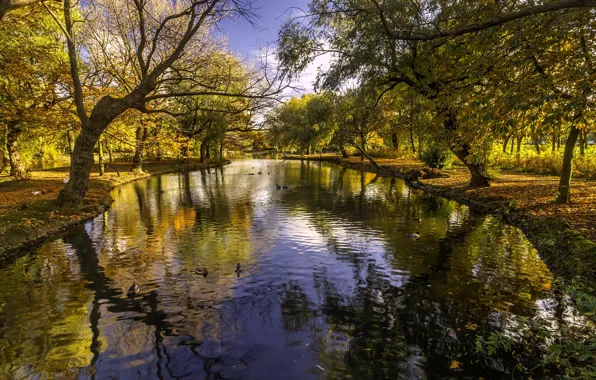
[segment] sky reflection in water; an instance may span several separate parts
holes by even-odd
[[[0,269],[0,374],[16,378],[58,373],[68,378],[230,378],[255,379],[357,378],[436,378],[482,375],[486,378],[499,378],[494,360],[474,353],[475,338],[506,324],[512,314],[530,316],[543,311],[553,277],[521,232],[490,217],[474,215],[463,205],[411,191],[402,181],[313,162],[261,160],[243,160],[221,169],[160,176],[122,186],[114,191],[115,204],[108,212],[60,239],[48,243]],[[141,287],[140,296],[129,300],[125,291],[135,280]],[[210,274],[205,278],[192,272],[195,267],[207,268]],[[420,231],[422,238],[416,241],[406,238],[409,231]],[[454,359],[463,364],[458,370],[448,369]],[[288,185],[290,190],[277,190],[275,183]],[[243,267],[238,277],[234,270],[237,262]]]

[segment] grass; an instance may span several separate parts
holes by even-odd
[[[131,163],[125,162],[112,163],[103,176],[99,176],[97,165],[92,170],[88,191],[83,205],[75,208],[59,207],[55,200],[63,186],[63,179],[69,171],[69,167],[50,169],[43,169],[32,171],[30,180],[15,181],[6,176],[0,176],[0,258],[6,258],[8,254],[20,251],[94,217],[104,211],[113,202],[109,192],[116,186],[136,180],[159,174],[221,165],[225,163],[216,161],[202,164],[195,160],[182,164],[174,160],[165,161],[144,163],[143,172],[131,172]],[[42,190],[45,194],[39,194]]]
[[[539,154],[535,151],[534,147],[524,146],[519,155],[515,154],[504,153],[496,146],[491,153],[490,160],[491,166],[505,170],[545,175],[560,175],[562,167],[563,148],[553,152],[549,149]],[[577,178],[596,179],[596,148],[590,148],[586,151],[584,156],[580,155],[578,147],[575,152],[573,172],[573,177]]]

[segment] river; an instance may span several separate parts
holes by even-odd
[[[504,379],[511,363],[475,350],[478,338],[505,328],[514,316],[552,315],[548,309],[552,275],[521,231],[489,216],[475,214],[464,205],[411,190],[399,179],[383,178],[326,163],[256,159],[236,161],[223,168],[158,176],[124,185],[114,190],[114,204],[106,213],[63,236],[44,244],[0,268],[0,378],[179,378],[306,379],[310,378],[405,379],[479,377]],[[126,292],[134,281],[142,288],[136,297],[127,297]],[[193,273],[195,268],[207,268],[207,277]],[[407,233],[419,231],[419,240],[409,239]],[[242,272],[234,271],[238,262]]]

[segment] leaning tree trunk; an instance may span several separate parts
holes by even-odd
[[[471,174],[471,178],[469,186],[473,188],[490,187],[490,178],[484,162],[470,162],[471,148],[467,143],[460,142],[458,137],[451,137],[451,141],[450,148],[457,158],[465,164]],[[443,112],[445,116],[444,123],[444,130],[450,135],[457,133],[458,127],[457,122],[457,118],[454,112],[449,110]]]
[[[96,122],[90,122],[88,127],[83,127],[80,134],[76,139],[71,158],[70,178],[64,189],[59,194],[58,200],[61,205],[68,205],[75,206],[81,204],[88,188],[90,172],[94,161],[93,152],[94,147],[101,133],[107,126]]]
[[[373,158],[365,151],[363,147],[362,147],[354,141],[351,141],[352,145],[361,153],[361,157],[366,157],[369,161],[374,167],[379,168],[379,166]]]
[[[71,159],[70,178],[68,182],[60,192],[58,198],[59,205],[79,206],[83,201],[88,187],[90,174],[94,159],[93,152],[95,146],[103,132],[114,119],[128,109],[139,102],[142,97],[142,92],[131,93],[128,97],[118,99],[106,96],[99,100],[88,118],[82,118],[82,125],[81,132],[76,139]]]
[[[557,203],[569,203],[571,199],[570,188],[572,173],[572,166],[575,147],[580,132],[581,131],[572,124],[568,138],[565,144],[562,172],[558,190]]]
[[[6,147],[8,154],[10,166],[10,171],[9,175],[19,179],[23,178],[24,173],[24,169],[21,161],[20,154],[17,144],[18,144],[18,139],[21,134],[23,130],[21,127],[19,122],[15,121],[7,123]]]
[[[147,139],[147,128],[142,125],[136,128],[136,135],[135,154],[133,158],[132,169],[130,169],[134,172],[142,172],[143,158],[144,151],[145,147],[145,143]]]

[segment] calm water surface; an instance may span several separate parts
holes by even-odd
[[[160,176],[122,186],[114,191],[115,202],[109,211],[64,237],[51,241],[0,269],[0,378],[86,378],[305,379],[313,378],[394,379],[453,378],[504,378],[501,362],[474,352],[476,339],[502,327],[512,315],[533,316],[544,311],[553,277],[521,232],[490,217],[475,215],[465,206],[412,191],[403,182],[322,163],[266,160],[240,160],[222,169]],[[135,280],[141,287],[140,295],[130,300],[125,291]],[[210,272],[206,278],[193,274],[194,267],[205,267]],[[407,239],[408,231],[421,231],[421,240]],[[234,271],[237,262],[243,269],[239,276]],[[276,183],[290,187],[277,191]],[[455,359],[462,364],[450,370]]]

